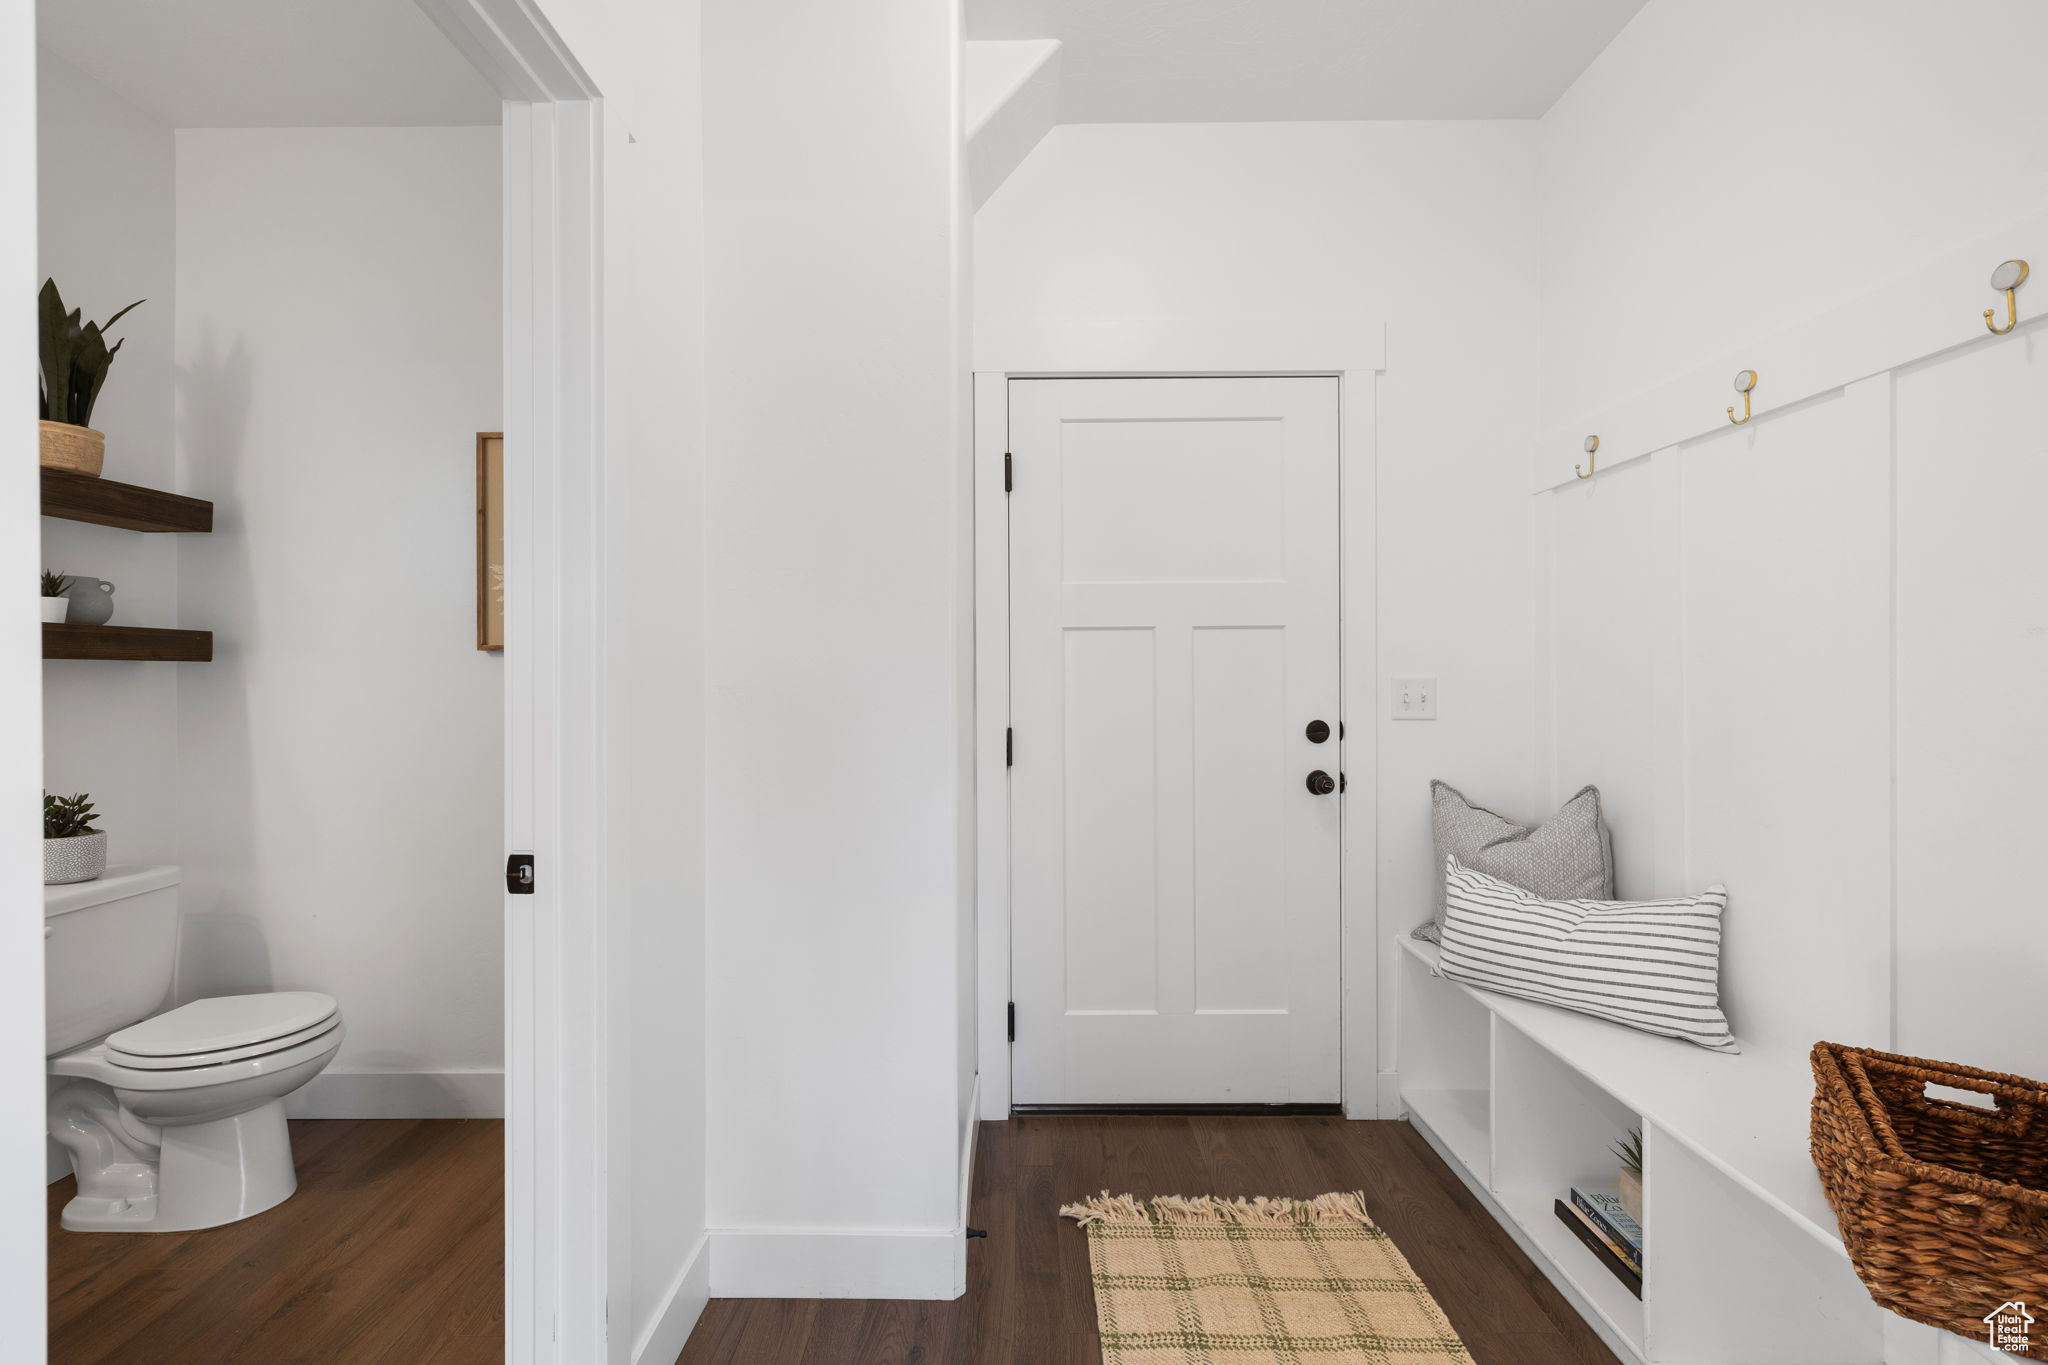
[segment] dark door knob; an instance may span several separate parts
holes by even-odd
[[[1319,796],[1327,795],[1337,790],[1337,783],[1326,771],[1314,770],[1307,776],[1306,787],[1311,794]]]
[[[1326,722],[1317,719],[1309,722],[1305,729],[1306,738],[1313,744],[1322,744],[1329,738],[1330,728]]]

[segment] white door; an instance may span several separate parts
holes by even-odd
[[[1015,380],[1009,384],[1012,727],[1013,1103],[1020,1104],[1330,1103],[1340,1099],[1339,802],[1312,774],[1339,780],[1339,382],[1333,378]]]

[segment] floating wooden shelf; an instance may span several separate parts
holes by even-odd
[[[43,655],[44,659],[207,662],[213,659],[213,637],[210,631],[122,626],[43,623]]]
[[[41,468],[41,512],[45,516],[144,532],[203,533],[212,531],[214,505],[209,501],[58,469]]]

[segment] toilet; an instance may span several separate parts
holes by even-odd
[[[68,1151],[79,1189],[60,1215],[63,1228],[75,1231],[191,1231],[238,1221],[281,1203],[297,1188],[283,1101],[328,1066],[346,1034],[337,1003],[318,991],[287,991],[211,997],[163,1011],[172,989],[179,930],[177,867],[113,867],[97,881],[44,888],[50,1135]]]

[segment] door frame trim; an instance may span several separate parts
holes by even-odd
[[[1377,778],[1377,380],[1385,365],[1385,326],[1376,320],[1316,319],[1295,320],[1049,318],[985,321],[977,326],[973,383],[974,470],[977,1034],[982,1119],[1010,1118],[1011,1074],[1006,1008],[1011,998],[1010,811],[1005,742],[1010,719],[1009,554],[1004,468],[1009,422],[1008,382],[1018,378],[1336,377],[1340,382],[1340,716],[1361,722],[1346,729],[1341,758]],[[1344,1113],[1354,1119],[1398,1116],[1398,1094],[1381,1077],[1381,1001],[1377,877],[1377,781],[1364,780],[1347,790],[1340,813],[1341,1069]]]
[[[421,8],[501,95],[506,578],[518,590],[508,595],[505,626],[504,851],[532,853],[540,871],[533,893],[504,897],[505,1079],[505,1358],[508,1365],[558,1365],[613,1356],[606,1310],[613,1228],[609,1224],[608,977],[606,677],[603,599],[606,545],[603,304],[605,108],[601,90],[534,0],[417,0]]]

